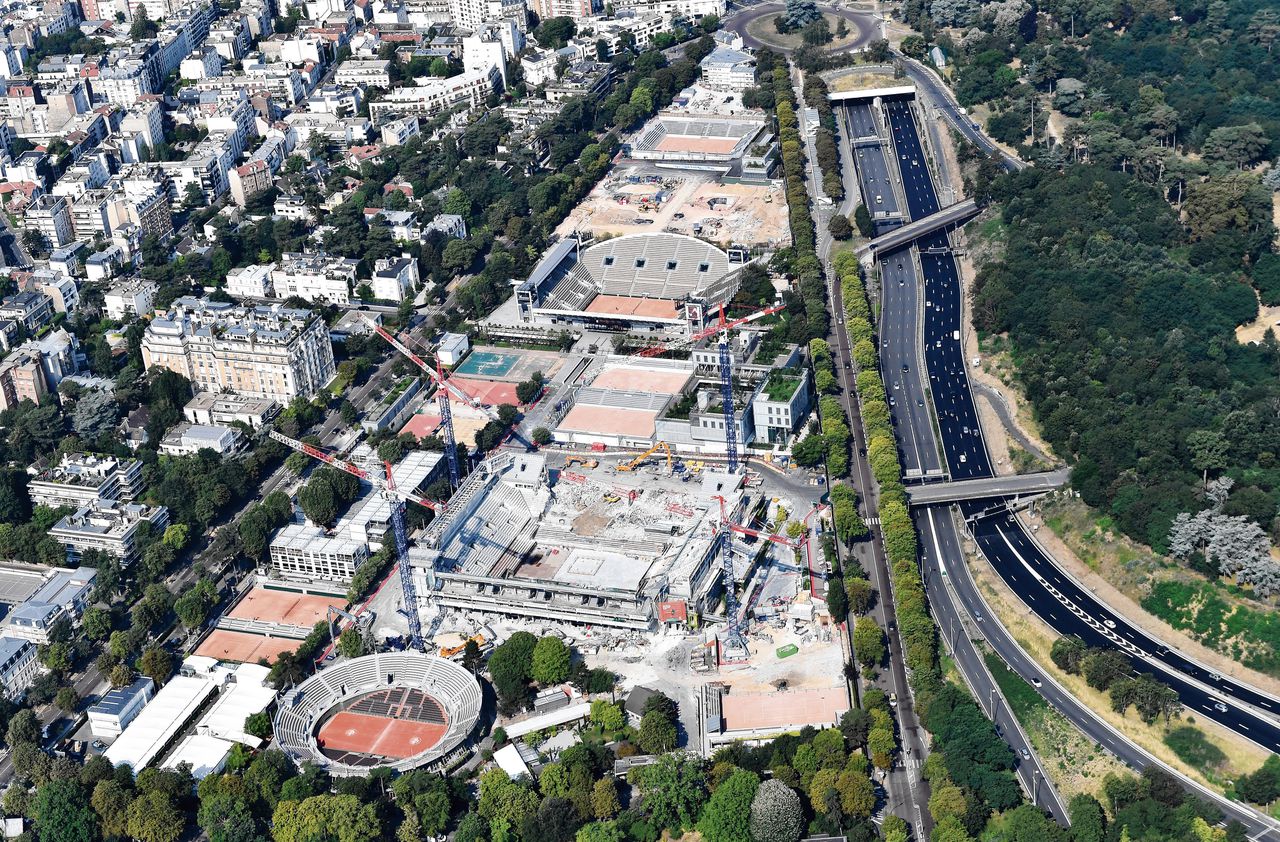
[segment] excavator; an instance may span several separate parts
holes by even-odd
[[[641,465],[652,455],[660,449],[665,451],[667,468],[670,472],[673,468],[673,458],[671,450],[668,444],[663,441],[658,441],[648,449],[627,463],[619,464],[616,470],[622,472],[629,472],[633,471]]]

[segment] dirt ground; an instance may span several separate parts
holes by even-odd
[[[1066,541],[1051,529],[1045,527],[1042,518],[1023,515],[1019,517],[1029,529],[1036,529],[1035,536],[1063,570],[1069,573],[1129,621],[1187,655],[1209,666],[1219,673],[1228,675],[1274,695],[1280,695],[1280,679],[1256,671],[1243,666],[1235,660],[1204,645],[1162,621],[1142,608],[1138,601],[1150,582],[1150,576],[1135,569],[1134,564],[1118,564],[1108,558],[1108,554],[1100,552],[1099,571],[1085,563]],[[1089,512],[1081,502],[1067,504],[1076,507],[1082,517]],[[1128,552],[1137,552],[1139,548],[1125,547]],[[1140,548],[1150,555],[1150,549]]]
[[[902,80],[898,80],[888,75],[864,72],[846,72],[841,75],[835,76],[829,80],[829,91],[834,92],[844,92],[876,88],[895,87],[903,84]]]
[[[1199,720],[1185,713],[1166,724],[1159,722],[1149,726],[1144,724],[1132,709],[1126,717],[1113,712],[1107,695],[1091,688],[1081,677],[1067,674],[1058,669],[1047,655],[1057,635],[1035,615],[1031,613],[983,559],[974,555],[972,544],[965,542],[968,563],[980,591],[995,615],[1023,649],[1036,660],[1045,675],[1050,676],[1107,722],[1158,759],[1196,780],[1220,792],[1224,781],[1258,769],[1270,753],[1209,720]],[[1187,726],[1196,728],[1228,758],[1223,767],[1215,770],[1202,770],[1186,764],[1165,744],[1164,737],[1170,730]]]
[[[1260,305],[1259,316],[1255,321],[1241,326],[1236,329],[1236,340],[1242,344],[1247,344],[1253,342],[1261,342],[1268,328],[1273,329],[1280,337],[1280,306],[1265,307]]]
[[[684,173],[662,173],[660,183],[631,183],[627,177],[653,173],[645,168],[622,168],[597,186],[556,230],[564,237],[579,229],[590,229],[597,237],[663,231],[694,235],[693,225],[701,225],[698,236],[725,244],[761,245],[775,248],[791,243],[785,197],[780,183],[758,184],[722,184],[709,177]],[[660,190],[672,191],[656,210],[641,210],[641,199],[653,197]],[[726,199],[711,208],[707,203],[712,199]]]

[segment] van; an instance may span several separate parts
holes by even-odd
[[[881,195],[876,195],[875,200],[877,204],[881,204],[883,203],[883,199]]]
[[[957,331],[953,331],[952,337],[954,341],[959,341],[961,337],[960,330],[955,330]]]

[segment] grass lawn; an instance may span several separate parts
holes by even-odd
[[[750,22],[747,27],[747,33],[769,46],[784,50],[794,50],[804,45],[802,35],[799,30],[784,34],[780,34],[775,27],[774,20],[782,15],[778,14],[759,18]],[[823,47],[830,50],[838,49],[851,43],[857,35],[857,29],[846,21],[848,32],[844,38],[834,37],[842,17],[831,13],[824,13],[822,17],[826,18],[833,40]]]
[[[1010,669],[998,655],[993,652],[985,652],[984,657],[986,665],[1018,720],[1025,724],[1035,711],[1048,707],[1047,703],[1035,690],[1032,686]]]

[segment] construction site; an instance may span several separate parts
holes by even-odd
[[[791,244],[785,198],[780,181],[745,182],[725,181],[713,173],[659,168],[650,162],[635,162],[615,167],[570,214],[556,230],[563,237],[588,232],[596,238],[659,231],[697,236],[726,248],[736,244],[751,248],[777,249]]]

